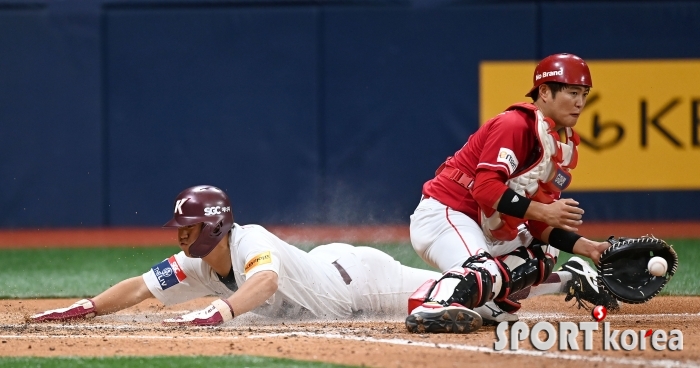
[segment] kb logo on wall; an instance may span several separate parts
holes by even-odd
[[[510,350],[518,350],[519,342],[528,339],[534,348],[541,351],[549,350],[555,347],[560,351],[571,350],[579,350],[577,339],[579,333],[583,332],[583,350],[590,351],[594,348],[593,343],[594,331],[598,331],[599,327],[598,322],[559,322],[557,327],[548,322],[538,322],[531,329],[523,322],[516,322],[509,328],[508,322],[502,322],[497,326],[496,333],[497,340],[494,344],[494,350],[500,351],[506,348]],[[663,330],[634,330],[628,329],[622,331],[610,328],[610,322],[603,322],[601,350],[622,350],[626,351],[637,350],[645,351],[649,347],[657,352],[665,350],[674,351],[683,349],[683,332],[677,329],[667,332]],[[541,335],[545,331],[546,338],[542,340]]]

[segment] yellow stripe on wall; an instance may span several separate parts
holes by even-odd
[[[700,189],[700,60],[627,60],[598,61],[588,61],[594,83],[586,107],[575,128],[582,138],[578,167],[573,172],[573,182],[569,190],[585,190]],[[515,102],[531,102],[525,95],[532,85],[532,74],[537,62],[483,62],[480,67],[480,123],[484,122]]]

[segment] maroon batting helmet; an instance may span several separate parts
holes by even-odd
[[[540,85],[546,82],[556,82],[573,85],[580,85],[592,87],[592,80],[589,69],[585,61],[576,55],[565,53],[562,53],[549,56],[540,61],[535,70],[533,77],[533,86],[526,96],[530,96]]]
[[[224,191],[216,187],[203,185],[187,188],[178,195],[175,201],[173,218],[162,227],[180,227],[203,223],[199,237],[190,245],[189,252],[193,257],[202,258],[209,254],[226,235],[233,226],[234,221],[229,198]]]

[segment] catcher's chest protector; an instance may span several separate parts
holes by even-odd
[[[505,184],[511,189],[521,195],[541,203],[552,203],[554,193],[559,193],[568,187],[571,182],[570,170],[576,167],[578,158],[577,147],[581,139],[572,128],[565,128],[565,141],[561,143],[558,132],[554,131],[555,123],[550,119],[544,117],[540,110],[532,104],[514,104],[506,110],[518,109],[523,110],[534,115],[537,131],[536,137],[541,149],[540,157],[529,167],[509,179]],[[525,220],[502,214],[490,208],[480,210],[482,228],[488,239],[507,241],[514,239],[517,235],[517,228],[527,220]]]

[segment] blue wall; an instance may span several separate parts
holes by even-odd
[[[244,223],[320,224],[406,223],[420,195],[420,188],[446,156],[458,149],[478,126],[478,67],[480,60],[537,60],[551,53],[567,51],[592,59],[700,58],[700,2],[543,2],[443,1],[309,2],[235,1],[227,2],[74,0],[25,2],[0,1],[0,228],[99,226],[156,226],[168,220],[175,195],[187,186],[206,183],[223,187],[231,196],[237,221]],[[679,192],[573,193],[584,205],[587,220],[645,220],[700,219],[700,191]]]

